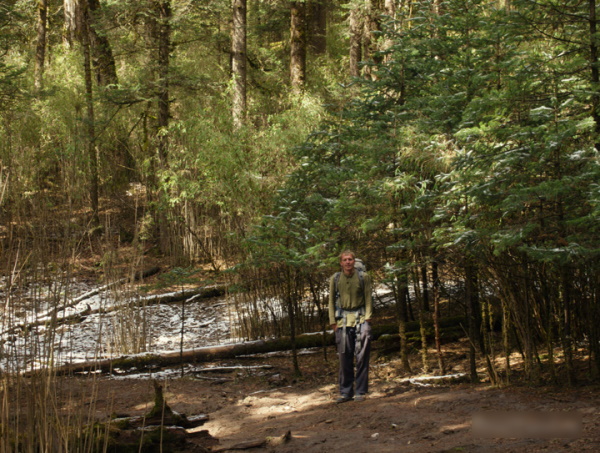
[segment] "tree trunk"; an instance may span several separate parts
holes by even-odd
[[[103,86],[118,84],[118,79],[116,71],[116,67],[112,49],[98,18],[101,13],[101,9],[99,0],[87,0],[89,7],[89,33],[93,65],[96,71],[96,79],[98,86]]]
[[[98,158],[96,146],[95,115],[94,110],[93,87],[89,35],[84,31],[82,34],[82,46],[84,61],[84,68],[86,101],[87,145],[90,173],[90,196],[92,215],[92,226],[96,227],[100,225],[99,214],[99,179]]]
[[[394,43],[394,39],[392,33],[396,33],[398,26],[396,20],[396,10],[397,12],[396,0],[384,0],[384,10],[389,19],[392,23],[391,28],[387,30],[388,34],[383,43],[384,50],[388,50],[392,47]],[[388,61],[393,58],[391,54],[385,55],[385,60]]]
[[[554,336],[555,332],[554,317],[553,315],[554,311],[553,297],[548,287],[547,273],[545,271],[544,273],[545,265],[540,272],[540,278],[541,294],[547,314],[547,318],[545,324],[545,337],[547,353],[547,363],[548,363],[553,382],[557,383],[557,377],[554,353]]]
[[[304,1],[293,1],[291,4],[291,24],[290,33],[291,37],[290,48],[290,77],[292,89],[295,93],[300,93],[304,88],[306,76],[306,5]]]
[[[410,363],[408,359],[408,349],[407,330],[408,314],[407,310],[408,300],[407,296],[408,280],[406,273],[402,273],[396,281],[395,288],[396,305],[398,314],[399,322],[400,352],[401,363],[403,371],[409,373],[411,372]]]
[[[360,69],[359,65],[362,58],[362,23],[360,11],[356,7],[351,9],[349,21],[350,42],[349,57],[349,68],[350,76],[355,77],[360,76]]]
[[[511,367],[510,356],[512,351],[510,347],[509,335],[511,323],[509,312],[506,301],[503,299],[501,300],[502,310],[502,330],[503,346],[505,357],[505,365],[504,369],[505,373],[505,385],[509,385],[511,377]]]
[[[323,292],[319,290],[319,285],[315,283],[314,278],[309,278],[309,285],[311,294],[316,307],[319,314],[319,318],[321,326],[321,330],[324,340],[328,326],[327,300],[321,300],[321,295]],[[325,341],[323,343],[323,356],[325,361],[328,361],[326,344]]]
[[[233,83],[232,117],[234,129],[240,129],[245,122],[246,110],[246,62],[247,28],[247,4],[246,0],[233,0],[232,52],[232,66],[231,68]]]
[[[561,269],[561,298],[562,314],[561,318],[562,344],[564,359],[565,372],[567,380],[567,385],[572,386],[575,382],[575,376],[573,360],[573,310],[572,295],[573,291],[572,286],[572,271],[568,265],[563,265]]]
[[[37,92],[43,89],[43,78],[45,63],[46,42],[47,20],[47,0],[38,0],[38,4],[37,9],[38,13],[37,26],[37,35],[35,59],[35,64],[34,85]]]
[[[310,46],[315,55],[325,55],[327,48],[327,41],[326,37],[327,31],[327,7],[326,0],[309,0],[308,5],[309,28],[310,32],[309,34]]]
[[[424,311],[421,306],[419,306],[418,313],[421,341],[421,354],[422,368],[422,372],[427,373],[429,372],[428,343],[427,334],[427,330],[425,324],[425,315]]]
[[[169,89],[170,56],[171,46],[170,38],[171,30],[170,24],[171,16],[171,4],[170,0],[159,0],[155,2],[155,7],[157,14],[157,48],[158,52],[157,56],[158,72],[158,116],[157,120],[158,134],[158,152],[159,160],[163,167],[167,165],[168,157],[168,131],[170,116]]]
[[[470,372],[471,381],[475,383],[479,382],[477,371],[476,356],[476,346],[479,345],[481,337],[480,333],[482,320],[477,287],[477,278],[475,266],[470,262],[465,265],[465,286],[466,290],[465,295],[468,318],[468,330],[470,342],[469,352]]]
[[[589,330],[590,346],[591,375],[593,379],[598,379],[600,376],[600,327],[598,324],[597,320],[600,316],[600,274],[592,266],[589,278],[589,295],[587,325]]]
[[[592,93],[591,111],[595,124],[595,131],[597,136],[600,136],[600,112],[598,111],[600,107],[600,79],[599,56],[597,41],[597,27],[596,4],[596,0],[589,0],[589,20],[590,42],[590,65],[591,71]],[[600,141],[597,137],[595,145],[596,149],[600,151]]]
[[[383,46],[378,37],[378,33],[381,32],[381,26],[379,18],[384,12],[381,8],[380,2],[377,0],[369,0],[368,5],[368,10],[365,18],[363,34],[364,46],[364,60],[370,60],[377,65],[383,63],[383,56],[377,52],[383,51]],[[369,77],[373,80],[377,80],[376,68],[370,65],[365,68],[365,75]]]
[[[434,307],[433,316],[434,329],[436,352],[437,350],[438,367],[442,376],[445,372],[445,367],[441,345],[440,324],[439,289],[439,271],[437,262],[432,262],[432,295]]]
[[[396,1],[394,0],[385,0],[384,3],[385,13],[392,19],[396,18],[395,17],[396,9]]]
[[[159,171],[168,168],[169,150],[169,136],[168,132],[170,117],[169,87],[171,38],[171,0],[154,0],[155,27],[157,74],[157,123],[156,136],[158,167]],[[165,211],[160,208],[157,214],[157,223],[160,240],[160,248],[163,253],[172,254],[171,237]]]
[[[421,266],[421,271],[422,293],[422,307],[423,311],[428,312],[430,311],[429,296],[429,286],[427,270],[427,266],[425,264]]]
[[[77,34],[81,26],[80,0],[64,0],[63,5],[65,25],[67,33],[65,38],[68,44],[68,45],[72,45],[73,41],[77,39]]]
[[[295,376],[300,377],[301,373],[298,360],[296,337],[297,305],[297,292],[293,286],[297,283],[299,275],[292,275],[292,271],[289,266],[285,266],[284,274],[285,284],[285,296],[289,320],[290,337],[290,342],[292,355],[292,359]]]
[[[90,203],[92,214],[91,224],[93,228],[100,226],[99,215],[99,181],[98,158],[96,146],[96,138],[94,104],[90,36],[89,12],[87,0],[64,0],[64,6],[65,22],[69,37],[78,40],[81,45],[83,57],[85,92],[86,116],[85,141],[89,164],[89,187]]]

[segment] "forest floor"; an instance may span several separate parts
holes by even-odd
[[[356,452],[573,452],[600,451],[600,388],[596,386],[548,387],[511,386],[495,387],[488,383],[472,384],[458,381],[410,381],[399,372],[399,362],[382,354],[375,344],[372,359],[370,394],[365,401],[336,404],[337,359],[333,348],[328,348],[326,361],[322,349],[299,354],[300,378],[294,377],[291,357],[282,353],[241,358],[218,363],[202,364],[203,367],[231,367],[217,372],[195,372],[182,377],[160,378],[167,404],[175,411],[188,415],[207,414],[209,421],[195,429],[196,437],[189,438],[183,451],[318,452],[345,451]],[[153,406],[154,396],[153,379],[98,376],[92,379],[71,377],[62,379],[65,408],[92,395],[96,418],[105,420],[112,414],[135,416],[146,414]],[[446,362],[452,374],[465,372],[468,364],[464,351],[465,343],[445,346]],[[504,424],[514,430],[491,436],[485,430],[474,432],[473,421],[479,416],[493,413],[498,417],[492,429]],[[414,356],[414,369],[418,369],[420,357]],[[572,421],[581,423],[573,429],[567,428]],[[556,426],[557,415],[565,424]],[[534,431],[523,432],[524,426]]]
[[[294,453],[343,451],[352,453],[381,452],[433,453],[442,452],[600,452],[600,386],[591,384],[540,386],[534,387],[520,384],[518,358],[512,361],[514,377],[510,386],[494,386],[487,382],[472,384],[462,379],[426,380],[436,374],[420,373],[421,357],[415,353],[411,358],[412,374],[403,373],[396,353],[391,355],[375,340],[371,360],[370,391],[366,400],[336,404],[338,362],[334,348],[311,350],[301,352],[298,357],[301,377],[295,377],[291,356],[285,353],[256,355],[210,363],[189,364],[181,378],[175,370],[155,370],[151,373],[132,375],[57,376],[55,391],[57,409],[68,417],[81,412],[101,423],[113,417],[144,416],[154,407],[155,380],[163,386],[166,402],[173,410],[188,416],[204,414],[209,418],[202,426],[188,430],[191,434],[181,452],[221,452],[234,451]],[[467,341],[443,345],[447,376],[466,375],[469,369]],[[162,333],[179,332],[172,324],[161,322],[154,326]],[[433,371],[437,360],[432,350],[429,357]],[[81,337],[75,337],[74,343],[87,345]],[[476,421],[488,421],[476,430]],[[586,376],[584,362],[579,374]],[[164,317],[169,319],[174,315],[169,311]],[[220,371],[206,369],[211,367],[221,367]],[[481,365],[481,376],[486,375]]]

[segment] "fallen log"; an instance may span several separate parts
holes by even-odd
[[[133,277],[126,278],[111,282],[99,287],[93,289],[71,300],[70,302],[63,306],[54,308],[43,314],[39,314],[40,318],[46,318],[40,322],[45,322],[49,318],[53,318],[58,317],[59,312],[72,307],[104,291],[106,291],[118,285],[136,281],[142,280],[159,272],[160,268],[156,266],[145,270],[136,272]]]
[[[243,356],[291,350],[292,345],[289,336],[272,339],[205,347],[196,349],[158,354],[159,353],[151,353],[92,361],[67,364],[55,367],[53,371],[58,375],[81,373],[101,372],[108,373],[115,369],[127,370],[134,368],[141,370],[151,367],[155,369],[186,363],[205,362],[221,359],[230,359]],[[297,335],[295,341],[295,349],[304,349],[335,345],[335,337],[332,331],[327,331],[324,336],[322,332]],[[388,325],[384,326],[373,326],[373,340],[381,340],[384,347],[388,347],[398,342],[397,325]],[[444,321],[442,332],[447,330],[453,334],[442,337],[454,340],[456,330],[453,325],[460,322],[462,318],[454,318]],[[414,338],[415,344],[421,344],[420,331],[408,332],[408,338]]]
[[[61,311],[76,305],[81,302],[91,298],[96,295],[104,291],[106,291],[118,285],[132,282],[142,280],[153,275],[154,275],[160,271],[160,267],[156,266],[142,271],[137,271],[134,276],[114,281],[93,289],[73,299],[67,304],[65,306],[54,308],[41,316],[48,318],[58,314]]]
[[[151,353],[108,359],[68,364],[56,367],[52,370],[57,374],[62,375],[67,374],[100,372],[107,373],[115,369],[125,370],[134,368],[139,369],[144,369],[148,367],[158,368],[188,363],[212,361],[218,359],[225,359],[248,355],[288,350],[292,347],[289,337],[276,339],[252,341],[218,346],[212,346],[178,352],[172,352],[159,354]],[[323,346],[323,339],[321,334],[304,334],[296,337],[296,348],[309,348]],[[326,335],[325,341],[326,345],[334,344],[334,336],[331,332]]]
[[[138,308],[156,305],[183,302],[191,302],[198,299],[203,299],[220,297],[224,295],[226,291],[226,286],[211,285],[203,287],[168,293],[152,295],[134,300],[123,304],[100,308],[92,310],[82,313],[83,317],[92,314],[102,314],[120,310],[126,308]]]
[[[58,317],[59,312],[76,305],[76,302],[62,307],[54,309],[47,313],[43,314],[42,319],[25,324],[18,324],[13,326],[0,334],[1,335],[11,334],[18,330],[27,331],[39,326],[54,327],[67,323],[81,322],[88,316],[96,314],[105,314],[127,308],[138,308],[155,305],[181,302],[183,301],[190,302],[200,299],[204,299],[223,296],[226,292],[226,285],[212,285],[203,287],[168,293],[152,295],[130,301],[124,304],[118,304],[110,306],[92,309],[88,303],[86,310],[66,316]],[[75,299],[78,303],[106,289],[104,286],[103,288],[91,291]]]

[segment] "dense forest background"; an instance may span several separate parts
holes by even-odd
[[[36,282],[93,270],[107,277],[140,271],[150,255],[180,269],[203,268],[228,281],[239,303],[248,311],[248,336],[301,332],[312,325],[325,327],[326,278],[335,268],[340,250],[354,248],[378,280],[393,292],[403,356],[407,354],[406,324],[412,319],[437,322],[452,309],[467,318],[474,379],[475,355],[488,358],[501,354],[507,358],[501,371],[488,359],[489,377],[496,382],[510,380],[510,354],[516,350],[524,358],[526,379],[538,383],[543,369],[556,381],[571,383],[580,377],[598,379],[600,371],[600,231],[600,135],[598,38],[596,1],[508,0],[346,0],[186,0],[5,0],[0,3],[0,239],[6,325],[16,289]],[[586,359],[584,375],[576,373],[575,360]],[[278,322],[267,328],[261,320],[265,313]],[[281,312],[268,305],[278,299]]]

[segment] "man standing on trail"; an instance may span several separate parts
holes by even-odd
[[[340,396],[335,402],[340,403],[352,400],[363,401],[368,390],[368,383],[369,361],[371,345],[371,328],[369,324],[373,312],[372,301],[372,284],[370,276],[365,272],[361,260],[356,260],[355,255],[352,251],[346,250],[340,254],[340,261],[341,271],[333,275],[330,280],[329,305],[329,317],[331,326],[335,332],[336,343],[340,362],[339,375]],[[356,374],[354,367],[354,356],[356,356]],[[360,267],[355,265],[361,263]]]

